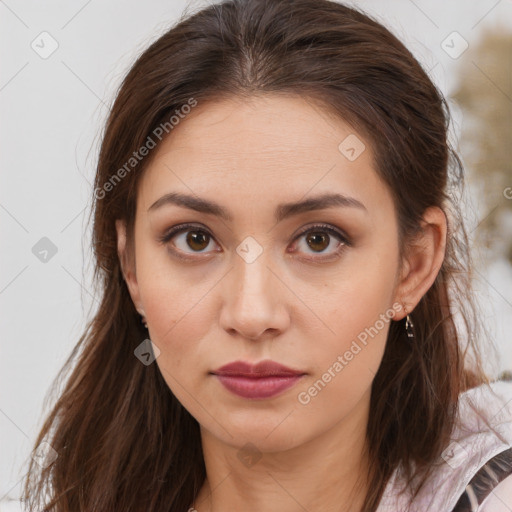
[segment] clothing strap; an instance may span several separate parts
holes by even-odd
[[[452,512],[477,512],[478,507],[498,484],[508,476],[512,474],[512,447],[502,452],[491,459],[477,472],[466,487],[464,492],[459,499]]]

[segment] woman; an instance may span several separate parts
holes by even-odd
[[[506,403],[511,383],[492,382],[483,370],[469,280],[469,248],[454,193],[464,178],[460,161],[447,142],[448,110],[444,99],[409,51],[386,28],[357,10],[325,0],[232,0],[205,8],[172,28],[140,56],[123,82],[109,116],[100,153],[94,192],[94,243],[97,278],[102,287],[102,304],[79,342],[75,368],[36,442],[47,449],[43,464],[32,463],[24,496],[31,509],[59,511],[320,511],[416,511],[489,510],[490,499],[511,490],[512,414]]]

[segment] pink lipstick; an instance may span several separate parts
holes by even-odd
[[[244,398],[255,399],[265,399],[278,395],[298,382],[306,373],[302,371],[289,368],[273,361],[265,360],[254,365],[250,363],[242,361],[236,361],[223,366],[212,372],[226,388],[233,393]]]

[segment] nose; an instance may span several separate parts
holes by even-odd
[[[235,257],[234,269],[226,276],[224,292],[224,301],[220,317],[220,324],[230,335],[251,340],[258,340],[276,337],[288,328],[290,321],[289,311],[285,300],[289,292],[276,271],[270,268],[268,259],[261,256],[250,264],[240,257]]]

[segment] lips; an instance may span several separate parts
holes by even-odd
[[[227,390],[241,397],[251,399],[267,399],[277,395],[296,384],[305,374],[305,372],[289,368],[278,363],[267,360],[254,365],[241,361],[237,361],[221,367],[213,373]]]
[[[306,374],[303,371],[292,369],[271,360],[265,360],[254,365],[243,361],[236,361],[223,366],[213,372],[215,375],[235,376],[251,378],[272,377],[292,377]]]

